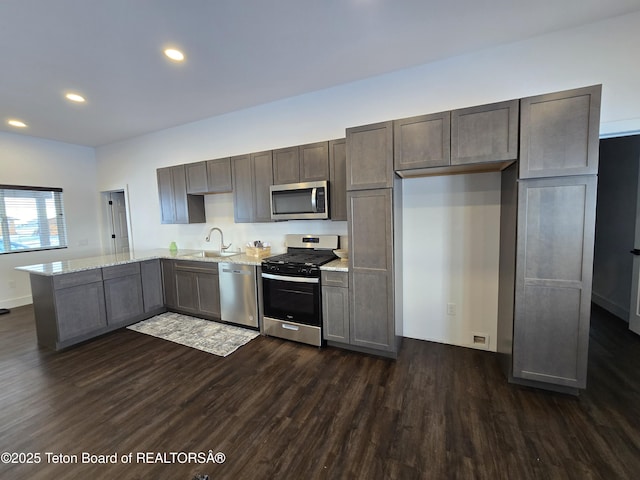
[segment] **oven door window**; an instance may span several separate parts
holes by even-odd
[[[288,321],[316,326],[320,326],[321,322],[320,301],[320,283],[301,283],[290,281],[286,281],[263,278],[263,288],[264,314],[268,317]]]

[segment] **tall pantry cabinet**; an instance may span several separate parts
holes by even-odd
[[[521,99],[519,181],[511,168],[502,174],[501,244],[498,337],[498,351],[503,354],[509,378],[512,382],[573,393],[586,387],[598,161],[598,138],[601,86],[594,86]]]
[[[349,345],[354,349],[393,357],[397,356],[402,335],[402,303],[401,250],[401,200],[402,192],[400,179],[396,177],[393,168],[393,122],[386,122],[351,128],[346,131],[347,163],[347,213],[350,250],[349,259]]]

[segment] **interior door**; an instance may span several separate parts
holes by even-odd
[[[638,194],[636,197],[636,218],[634,247],[631,253],[634,255],[633,260],[633,274],[632,279],[631,302],[629,312],[629,329],[640,335],[640,177],[638,183]]]
[[[120,191],[121,192],[112,192],[110,195],[111,204],[112,226],[113,249],[115,253],[125,253],[129,251],[129,245],[127,221],[127,216],[125,198],[124,192]]]

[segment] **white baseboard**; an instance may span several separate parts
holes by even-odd
[[[629,312],[628,305],[626,308],[619,305],[592,291],[592,302],[606,310],[616,316],[627,322],[629,321]]]
[[[14,308],[26,305],[33,303],[31,295],[11,299],[7,299],[0,301],[0,308]]]

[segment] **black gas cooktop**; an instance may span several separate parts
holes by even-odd
[[[262,266],[263,272],[300,276],[319,276],[319,267],[337,258],[332,251],[324,250],[312,250],[304,248],[289,248],[287,253],[274,256],[267,258],[262,261]]]

